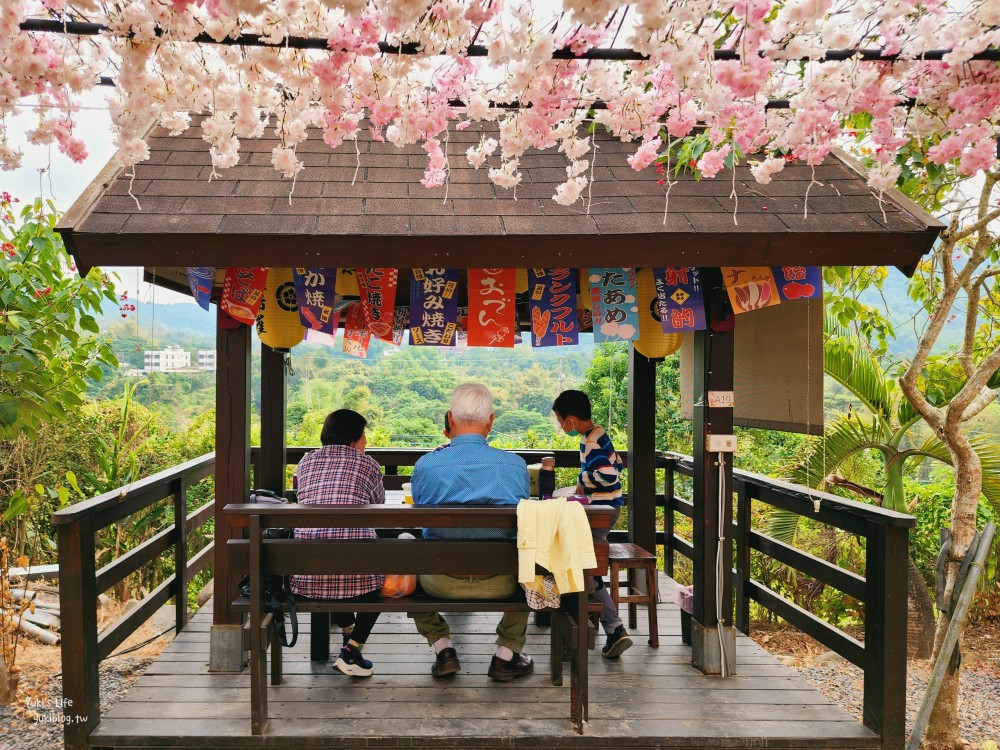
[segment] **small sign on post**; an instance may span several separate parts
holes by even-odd
[[[734,391],[709,391],[707,401],[709,408],[734,408]]]

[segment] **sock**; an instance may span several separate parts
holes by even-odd
[[[452,643],[449,638],[439,638],[433,645],[434,650],[435,654],[439,654],[443,650],[447,648],[452,648]]]
[[[514,652],[509,647],[498,646],[496,650],[496,656],[501,659],[505,661],[509,661],[513,658]]]
[[[353,633],[354,625],[350,625],[342,628],[342,635],[349,638],[352,633]]]
[[[348,641],[348,646],[352,647],[359,652],[363,649],[364,645],[363,643],[359,643],[352,639]]]

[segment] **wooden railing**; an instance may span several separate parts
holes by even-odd
[[[749,634],[751,601],[780,617],[864,671],[863,723],[881,737],[884,748],[902,748],[905,737],[908,531],[916,521],[910,516],[736,469],[733,480],[735,500],[734,534],[735,546],[733,578],[736,628]],[[864,577],[793,547],[752,528],[751,504],[755,501],[837,528],[865,540],[865,573]],[[864,608],[864,641],[860,641],[784,597],[751,577],[751,552],[758,553],[857,599]],[[692,545],[675,532],[676,513],[694,520],[696,511],[690,498],[676,497],[677,476],[694,478],[691,458],[671,454],[662,458],[659,465],[665,470],[664,527],[662,535],[666,574],[673,576],[676,553],[692,560],[694,553]]]
[[[214,473],[215,461],[213,452],[121,488],[53,513],[52,521],[57,531],[60,572],[60,608],[62,623],[62,660],[64,741],[66,750],[83,750],[90,746],[88,737],[100,720],[99,664],[106,658],[172,597],[175,603],[175,627],[178,632],[188,623],[187,582],[213,560],[214,546],[212,541],[189,559],[188,536],[214,517],[215,500],[208,501],[192,513],[187,513],[187,488]],[[96,565],[96,536],[101,530],[168,498],[173,500],[174,524],[99,569]],[[98,596],[162,555],[172,552],[175,571],[112,625],[98,633]]]

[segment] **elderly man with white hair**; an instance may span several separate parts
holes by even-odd
[[[484,385],[464,382],[452,394],[448,417],[451,427],[449,444],[420,458],[415,464],[412,479],[414,505],[515,505],[529,494],[529,477],[525,461],[514,454],[488,446],[487,440],[494,418],[492,394]],[[497,628],[497,648],[487,674],[494,680],[507,681],[533,673],[533,661],[523,654],[528,612],[509,612],[504,614]],[[512,596],[518,588],[516,575],[470,576],[422,575],[419,580],[425,592],[433,596],[457,599],[498,599]],[[451,641],[448,623],[439,613],[411,614],[418,630],[435,650],[436,660],[431,673],[436,678],[448,677],[460,671],[460,662]],[[424,538],[450,538],[483,539],[511,538],[512,532],[500,529],[432,529],[424,529]]]

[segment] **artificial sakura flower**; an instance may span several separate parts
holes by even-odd
[[[697,162],[696,167],[702,176],[710,178],[714,176],[723,169],[725,159],[731,151],[731,147],[728,143],[719,148],[706,152]]]
[[[508,188],[514,187],[520,183],[522,178],[521,174],[517,169],[519,165],[519,159],[516,157],[503,161],[500,168],[490,168],[488,175],[490,180],[499,187]]]
[[[636,171],[640,171],[654,162],[659,155],[659,149],[662,145],[662,141],[658,136],[644,143],[633,155],[627,159],[629,165]]]
[[[553,200],[561,205],[566,206],[572,205],[579,199],[583,190],[588,185],[588,179],[584,176],[571,177],[571,178],[557,187]]]
[[[762,184],[768,184],[774,175],[780,172],[784,169],[786,162],[783,158],[770,157],[750,166],[750,170],[757,183]]]
[[[276,170],[280,171],[283,177],[288,178],[294,177],[301,170],[303,166],[302,162],[298,160],[295,154],[294,149],[280,146],[272,149],[272,163]]]

